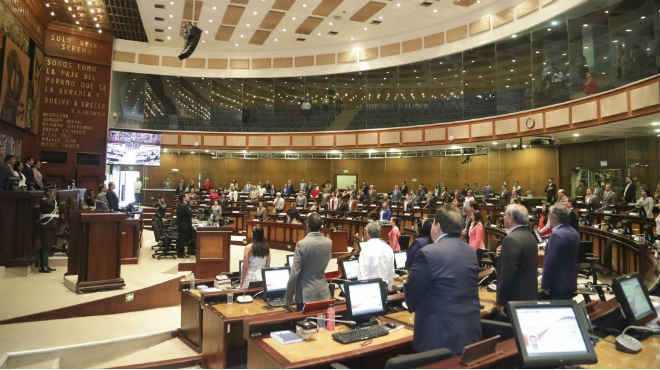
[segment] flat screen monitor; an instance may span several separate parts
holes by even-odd
[[[617,299],[624,313],[629,324],[634,325],[643,325],[657,317],[657,313],[654,308],[650,300],[648,292],[646,288],[642,283],[638,274],[631,274],[615,278],[613,282],[613,289]]]
[[[360,321],[365,320],[373,316],[381,315],[385,313],[383,289],[379,278],[374,280],[369,280],[352,282],[345,284],[347,305],[352,320]]]
[[[132,165],[160,166],[161,134],[128,131],[110,130],[108,134],[108,140],[106,154],[106,164]]]
[[[262,269],[262,275],[265,286],[265,293],[268,297],[274,294],[282,294],[286,291],[289,278],[289,267],[281,267],[277,268],[268,268]]]
[[[355,259],[348,259],[342,261],[342,265],[343,275],[344,279],[349,280],[357,280],[359,271],[359,260]]]
[[[293,266],[295,254],[291,254],[286,256],[287,260],[287,267],[288,265],[291,269]]]
[[[406,252],[400,251],[401,252],[396,252],[394,253],[394,257],[395,269],[397,269],[401,270],[406,268],[407,254]]]
[[[519,301],[509,302],[509,306],[514,332],[524,367],[544,368],[570,365],[595,363],[597,361],[590,336],[587,330],[589,326],[584,310],[571,300],[558,300],[556,301]]]

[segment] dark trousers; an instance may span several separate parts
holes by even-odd
[[[48,266],[48,259],[50,248],[56,246],[57,219],[51,221],[45,225],[40,225],[40,237],[41,245],[37,262],[37,267],[44,267]]]
[[[135,204],[141,204],[141,194],[139,193],[135,193]]]
[[[193,255],[195,254],[194,247],[192,244],[192,230],[189,228],[178,228],[178,235],[176,245],[177,254],[180,256],[184,255],[184,249],[187,244],[188,247],[188,254]]]

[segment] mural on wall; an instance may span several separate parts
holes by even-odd
[[[44,54],[40,49],[36,48],[32,61],[32,79],[30,82],[28,90],[27,111],[26,117],[27,121],[27,127],[35,134],[39,134],[39,124],[41,109],[41,90],[43,75]]]
[[[0,95],[0,119],[6,122],[15,124],[17,127],[25,128],[26,124],[27,94],[29,82],[29,70],[30,60],[28,56],[15,45],[8,37],[5,44],[2,81]]]
[[[20,48],[23,52],[27,53],[30,45],[30,38],[20,21],[14,16],[9,8],[0,0],[0,30]]]
[[[20,158],[21,150],[21,142],[20,138],[15,137],[0,133],[0,148],[4,148],[5,156],[10,154]]]

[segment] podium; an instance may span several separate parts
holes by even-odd
[[[194,226],[194,242],[196,246],[196,259],[194,263],[181,263],[177,266],[179,271],[192,271],[196,278],[205,279],[214,279],[216,275],[229,272],[230,264],[230,249],[232,226],[217,227],[201,226]]]
[[[2,235],[2,242],[0,242],[0,266],[13,267],[26,267],[31,265],[34,261],[34,255],[38,247],[35,244],[39,238],[39,230],[37,226],[39,215],[39,200],[43,196],[43,192],[39,191],[0,191],[0,235]]]
[[[121,253],[121,225],[127,218],[126,214],[90,211],[75,211],[71,216],[71,243],[69,252],[68,269],[65,278],[65,282],[70,289],[77,293],[84,293],[102,290],[121,289],[126,285],[120,275]]]

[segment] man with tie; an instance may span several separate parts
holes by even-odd
[[[617,201],[616,193],[611,190],[611,183],[610,185],[609,183],[605,185],[605,190],[602,197],[604,206],[612,206],[616,205],[616,199]]]
[[[403,203],[403,212],[406,213],[412,213],[413,211],[413,205],[414,205],[411,201],[411,195],[409,194],[407,194]]]
[[[554,179],[550,178],[548,180],[548,184],[545,188],[546,197],[549,204],[553,204],[556,202],[557,198],[557,188],[555,184],[554,185],[553,180]]]
[[[402,193],[399,188],[399,185],[395,185],[391,198],[394,203],[398,203],[401,201],[402,197]]]

